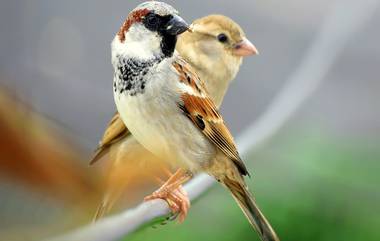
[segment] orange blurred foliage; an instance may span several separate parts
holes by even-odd
[[[8,91],[0,90],[0,179],[5,179],[25,186],[39,192],[42,192],[51,197],[68,202],[77,204],[86,200],[86,203],[91,203],[91,200],[97,200],[100,193],[100,179],[98,175],[94,175],[94,170],[90,173],[84,162],[85,158],[82,151],[66,139],[59,129],[54,127],[52,123],[35,112],[26,105],[22,103],[14,96],[10,95]]]

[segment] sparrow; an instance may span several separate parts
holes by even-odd
[[[176,172],[164,183],[162,187],[153,193],[148,199],[165,198],[178,191],[178,187],[190,179],[194,173],[206,172],[228,189],[262,240],[279,240],[269,223],[259,209],[245,183],[244,176],[249,175],[248,171],[238,152],[232,136],[224,122],[222,117],[209,95],[204,83],[191,66],[175,50],[178,35],[189,30],[189,26],[179,15],[178,11],[166,3],[154,1],[149,1],[141,4],[130,13],[112,42],[112,62],[114,70],[113,87],[115,104],[122,120],[136,140],[149,151],[159,158],[178,168]]]
[[[195,20],[192,25],[192,33],[186,32],[180,35],[177,42],[176,49],[179,53],[194,69],[198,74],[200,78],[205,80],[205,86],[208,91],[211,98],[218,108],[220,106],[230,83],[235,77],[245,56],[258,54],[256,47],[245,37],[245,33],[239,25],[231,19],[222,15],[211,15]],[[93,160],[95,161],[107,153],[112,149],[116,149],[115,159],[111,167],[107,172],[107,181],[103,198],[95,215],[95,219],[100,218],[104,213],[110,209],[120,196],[127,185],[133,180],[134,184],[137,177],[132,169],[136,169],[136,162],[142,162],[141,157],[145,159],[148,164],[159,163],[154,156],[136,141],[125,126],[117,112],[110,123],[97,150]],[[152,165],[144,165],[144,169],[148,166],[152,167]],[[109,139],[110,135],[116,139]],[[146,173],[155,173],[153,170]]]

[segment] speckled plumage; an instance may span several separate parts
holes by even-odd
[[[145,90],[146,81],[145,77],[151,70],[156,65],[164,58],[160,56],[147,60],[139,60],[135,58],[126,58],[121,56],[117,56],[118,62],[115,67],[114,78],[114,92],[118,92],[120,94],[124,93],[132,96],[143,93]]]

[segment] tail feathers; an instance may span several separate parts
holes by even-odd
[[[121,192],[116,192],[121,190],[119,189],[117,190],[112,190],[115,192],[111,192],[109,191],[103,198],[103,199],[99,205],[94,216],[93,221],[94,222],[98,221],[101,218],[108,212],[109,212],[111,208],[112,208],[119,197]]]
[[[104,195],[97,209],[93,219],[93,222],[95,222],[101,218],[113,208],[122,195],[125,190],[126,190],[127,184],[129,179],[124,178],[120,178],[120,175],[125,172],[118,172],[119,169],[114,169],[112,170],[111,170],[107,185],[105,190],[106,190]],[[124,169],[120,169],[120,171],[126,170]],[[119,165],[118,168],[122,168]]]
[[[228,177],[223,180],[224,185],[230,190],[234,198],[244,213],[250,223],[259,235],[262,241],[279,241],[279,239],[275,232],[269,223],[260,210],[252,196],[245,185],[241,182],[229,179]]]
[[[108,212],[108,211],[110,207],[109,202],[108,202],[105,200],[103,200],[98,207],[94,216],[93,221],[94,222],[98,221],[99,219],[103,217],[106,212]]]

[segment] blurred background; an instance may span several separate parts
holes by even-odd
[[[0,228],[0,241],[36,240],[58,234],[89,222],[95,210],[102,189],[104,164],[89,168],[88,161],[115,109],[112,93],[112,67],[110,61],[110,42],[131,9],[142,1],[45,1],[16,0],[0,2]],[[380,8],[373,15],[348,41],[318,88],[275,136],[258,149],[250,153],[246,159],[253,176],[248,182],[264,212],[283,240],[380,240],[380,190],[379,186],[380,154],[379,68],[380,64]],[[260,51],[260,55],[246,59],[235,82],[231,86],[222,106],[221,110],[234,136],[244,133],[244,129],[264,112],[275,96],[284,86],[286,81],[302,63],[303,58],[313,43],[328,14],[332,14],[336,1],[326,0],[251,1],[235,0],[206,1],[193,0],[189,1],[166,1],[175,6],[188,21],[213,13],[224,14],[237,21]],[[193,204],[188,218],[181,226],[173,222],[163,226],[145,227],[124,240],[259,240],[226,190],[216,186]]]

